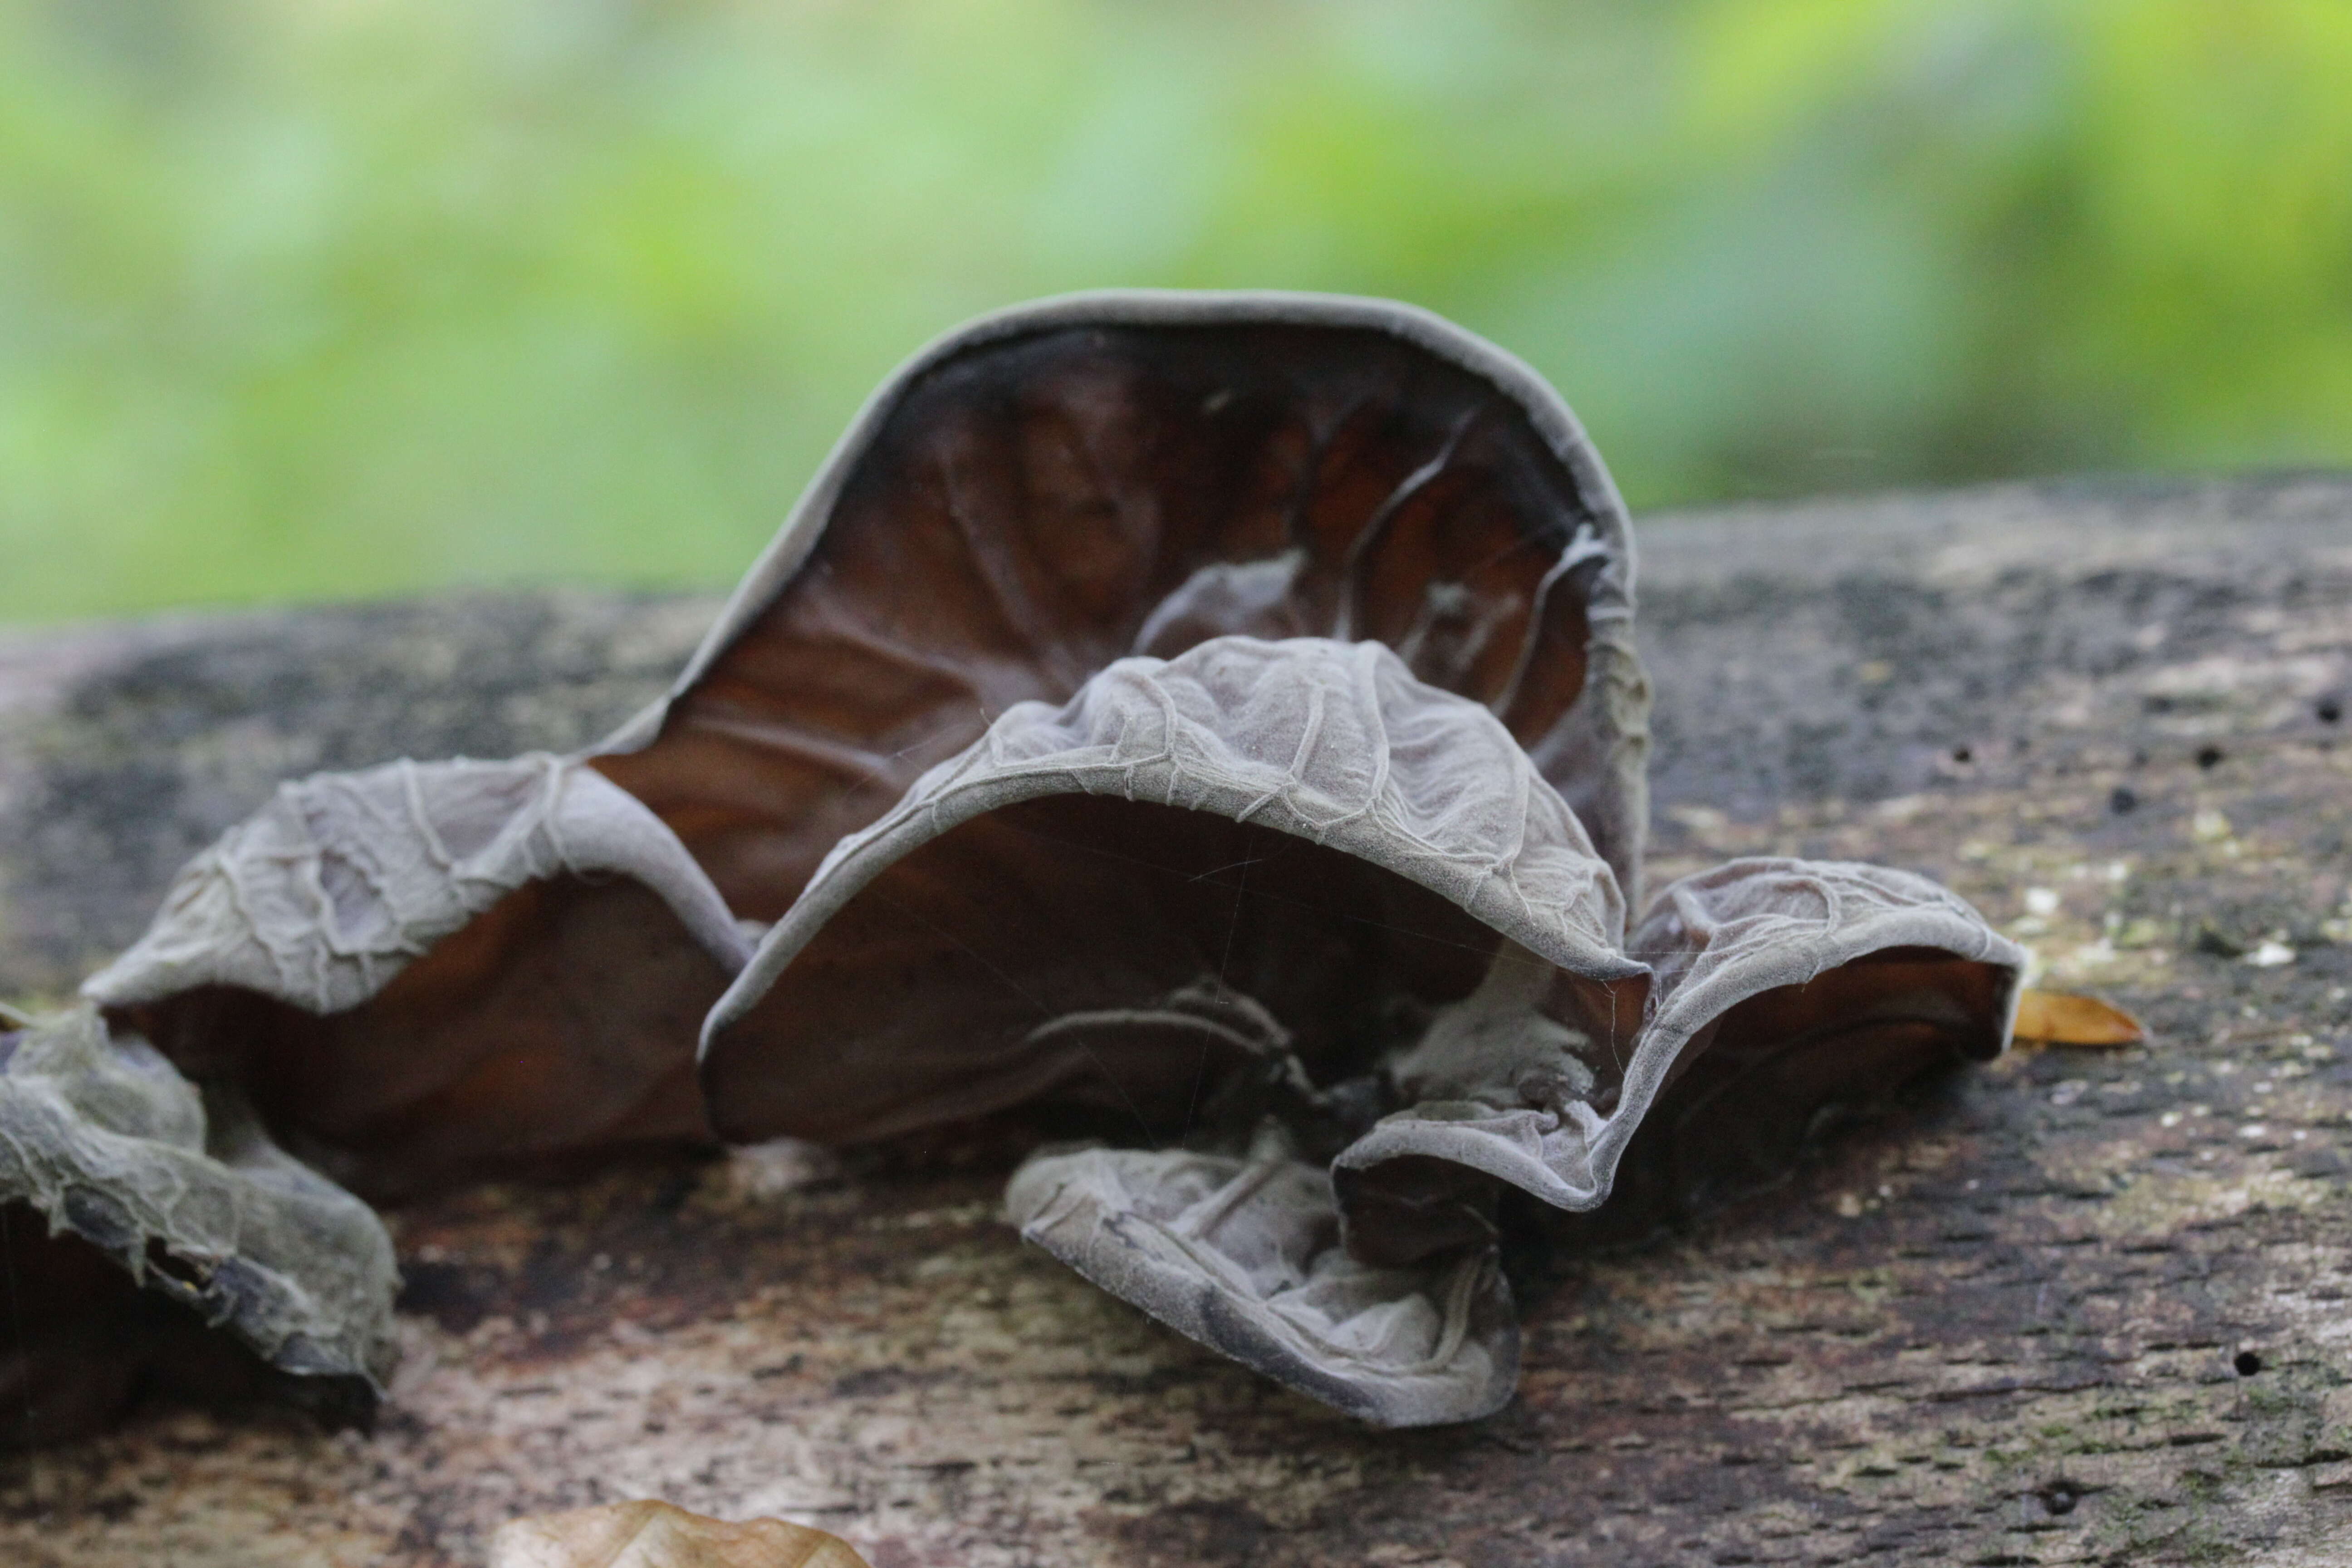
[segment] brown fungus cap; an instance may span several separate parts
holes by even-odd
[[[187,868],[148,934],[84,991],[194,1072],[238,1079],[289,1144],[366,1193],[391,1197],[477,1171],[709,1134],[690,1072],[696,1027],[749,950],[744,931],[782,916],[835,841],[879,817],[927,767],[966,748],[1014,703],[1069,699],[1096,670],[1130,653],[1171,655],[1219,634],[1385,640],[1420,679],[1487,707],[1580,814],[1601,855],[1630,886],[1643,839],[1646,689],[1630,645],[1632,559],[1621,501],[1566,407],[1518,362],[1421,310],[1384,302],[1297,295],[1111,293],[1046,301],[982,320],[927,348],[874,395],[667,698],[584,758],[411,764],[302,781]]]

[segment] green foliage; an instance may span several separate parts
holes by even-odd
[[[2338,0],[1210,0],[1182,7],[1087,0],[0,0],[0,544],[10,616],[55,617],[193,601],[341,595],[518,578],[716,584],[747,562],[866,390],[919,341],[984,308],[1065,289],[1117,284],[1325,289],[1407,297],[1461,320],[1534,361],[1577,405],[1636,505],[2092,468],[2197,468],[2352,459],[2352,10]]]

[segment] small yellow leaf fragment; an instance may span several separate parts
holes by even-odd
[[[844,1541],[824,1531],[768,1518],[732,1524],[692,1513],[665,1502],[647,1499],[509,1521],[491,1539],[489,1568],[870,1568]]]
[[[2147,1037],[2144,1026],[2130,1015],[2090,996],[2028,987],[2021,994],[2013,1035],[2018,1044],[2078,1047],[2116,1047],[2141,1043]]]

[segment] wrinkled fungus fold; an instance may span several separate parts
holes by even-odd
[[[537,753],[502,763],[409,763],[294,782],[182,870],[150,931],[82,990],[194,1074],[239,1083],[289,1145],[329,1173],[376,1196],[395,1196],[489,1162],[558,1156],[579,1148],[705,1136],[706,1123],[678,1039],[688,1037],[750,949],[745,934],[698,867],[642,804],[581,763]]]
[[[1145,1136],[1177,1136],[1241,1064],[1293,1060],[1318,1085],[1360,1077],[1477,988],[1499,942],[1515,938],[1610,980],[1639,973],[1610,953],[1625,918],[1615,879],[1573,815],[1486,708],[1422,684],[1381,644],[1223,637],[1168,661],[1136,657],[1114,663],[1062,706],[1016,705],[971,750],[929,772],[887,816],[839,845],[712,1011],[701,1070],[714,1120],[726,1137],[856,1140],[1016,1104],[1068,1100]]]
[[[1740,859],[1660,889],[1639,920],[1648,689],[1632,645],[1633,555],[1622,503],[1567,406],[1508,355],[1410,307],[1312,296],[1127,293],[1070,297],[989,317],[927,348],[875,394],[667,695],[586,754],[391,765],[295,782],[184,870],[145,937],[86,984],[76,1070],[174,1086],[173,1132],[130,1131],[249,1208],[262,1191],[336,1221],[292,1250],[138,1208],[138,1163],[58,1184],[0,1164],[0,1194],[74,1234],[37,1265],[67,1279],[83,1245],[207,1315],[278,1373],[373,1384],[389,1247],[364,1208],[263,1136],[366,1194],[394,1197],[505,1165],[558,1165],[637,1142],[892,1140],[987,1116],[1036,1143],[1007,1189],[1006,1216],[1043,1250],[1184,1334],[1368,1422],[1403,1426],[1475,1418],[1510,1398],[1520,1355],[1504,1240],[1637,1231],[1777,1179],[1809,1136],[1926,1072],[2006,1044],[2024,955],[1959,900],[1919,876],[1859,864]],[[309,1280],[338,1281],[298,1333],[255,1279]],[[0,1131],[27,1112],[13,1068],[0,1082]],[[88,1141],[52,1127],[42,1159]]]

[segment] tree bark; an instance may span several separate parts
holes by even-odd
[[[1190,1345],[1020,1245],[996,1218],[1002,1165],[954,1155],[836,1163],[790,1148],[466,1191],[392,1215],[404,1264],[404,1367],[376,1434],[319,1436],[286,1415],[147,1408],[112,1436],[0,1463],[0,1560],[32,1564],[479,1563],[493,1528],[519,1513],[647,1495],[729,1519],[770,1513],[835,1531],[882,1568],[1026,1563],[1471,1564],[2352,1562],[2352,1330],[2346,1135],[2352,1107],[2352,479],[2022,487],[1654,517],[1639,529],[1642,643],[1658,689],[1652,884],[1735,853],[1877,859],[1937,875],[2039,952],[2052,985],[2098,992],[2147,1019],[2153,1043],[2118,1052],[2028,1051],[1927,1085],[1885,1116],[1825,1142],[1781,1187],[1646,1246],[1530,1267],[1520,1396],[1486,1422],[1404,1434],[1367,1431]],[[325,766],[583,744],[661,689],[714,607],[711,601],[548,595],[289,612],[22,635],[0,648],[0,995],[57,997],[137,931],[178,863],[289,776]]]

